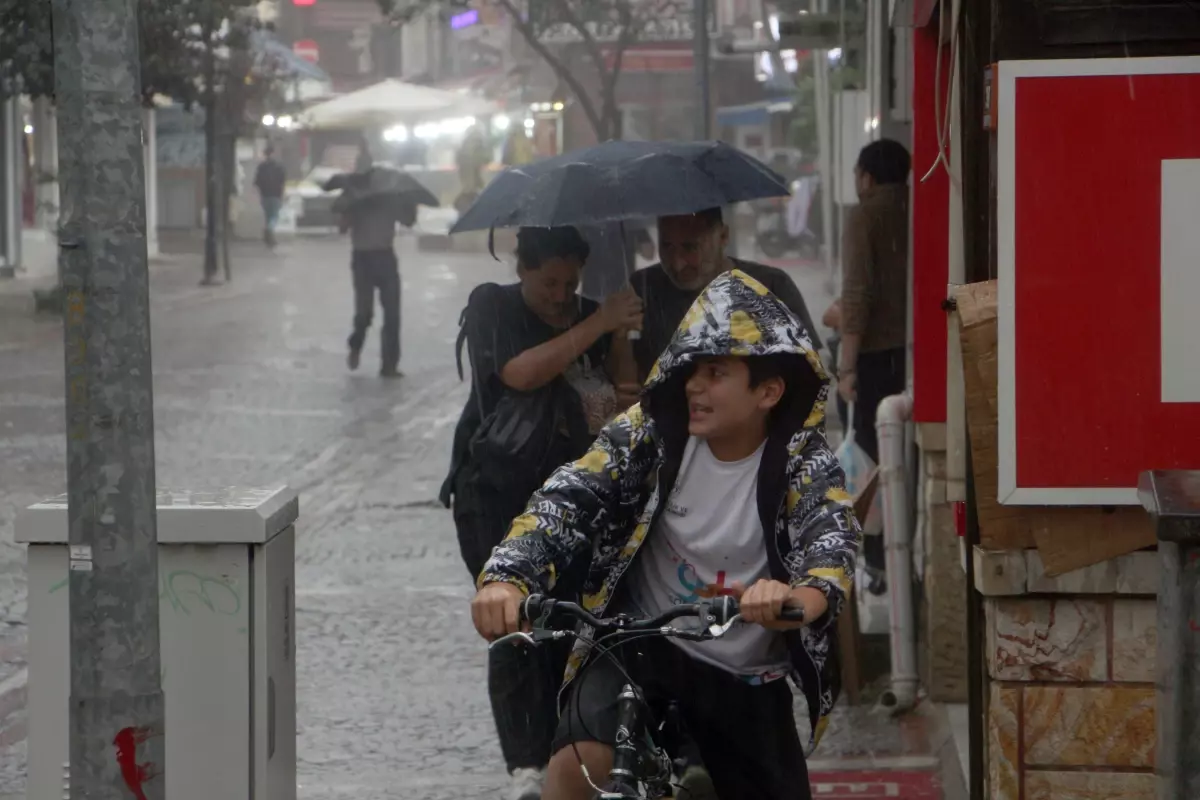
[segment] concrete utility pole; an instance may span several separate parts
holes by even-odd
[[[205,38],[204,85],[205,135],[205,168],[206,228],[204,252],[204,274],[202,285],[216,284],[219,254],[218,242],[220,219],[218,164],[217,156],[218,140],[217,130],[215,37],[217,24],[215,10],[210,2],[202,30]]]
[[[20,118],[18,98],[14,95],[6,95],[7,87],[0,86],[0,278],[13,278],[21,262],[22,237],[20,177]]]
[[[56,91],[59,124],[61,209],[60,258],[64,295],[68,473],[70,652],[70,799],[75,800],[161,800],[164,795],[164,706],[161,686],[155,476],[142,112],[136,0],[52,0]]]

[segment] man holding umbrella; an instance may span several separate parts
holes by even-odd
[[[645,314],[641,338],[634,342],[634,353],[638,367],[638,380],[644,381],[693,302],[717,275],[733,269],[740,269],[764,285],[797,315],[812,338],[815,351],[821,344],[804,300],[792,279],[781,269],[730,257],[726,253],[730,234],[719,206],[698,213],[660,217],[658,223],[660,263],[638,271],[631,277],[631,285],[644,302]]]
[[[344,193],[334,202],[334,211],[340,214],[340,231],[350,233],[352,249],[351,265],[355,300],[353,329],[348,341],[348,367],[355,371],[360,365],[362,349],[373,318],[376,291],[383,311],[383,325],[381,335],[381,378],[402,378],[400,369],[401,284],[394,244],[397,222],[410,227],[416,222],[416,204],[437,205],[436,198],[408,175],[393,170],[374,167],[364,149],[354,174],[334,176],[324,187],[327,191],[341,189]]]

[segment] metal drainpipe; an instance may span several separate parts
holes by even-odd
[[[905,431],[912,412],[912,396],[905,393],[886,397],[878,407],[876,419],[880,459],[880,484],[883,506],[885,550],[885,559],[890,600],[891,687],[881,696],[880,704],[896,713],[906,711],[915,706],[919,684],[916,656],[916,633],[912,584],[912,533],[905,450]]]

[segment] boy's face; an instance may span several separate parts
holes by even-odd
[[[780,378],[769,378],[751,389],[749,368],[744,360],[736,357],[711,357],[698,360],[685,388],[689,414],[689,434],[707,440],[764,429],[767,417],[783,396],[784,384]]]

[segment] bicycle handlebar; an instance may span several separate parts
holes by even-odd
[[[658,630],[668,626],[674,620],[690,617],[696,618],[711,626],[724,627],[736,622],[740,615],[740,606],[738,600],[730,596],[722,596],[707,602],[679,605],[657,616],[639,619],[624,615],[608,618],[598,618],[575,603],[560,601],[540,595],[531,595],[522,603],[522,619],[531,623],[548,620],[553,611],[561,611],[599,631],[618,632],[642,632]],[[801,622],[805,621],[805,610],[801,607],[784,607],[779,617],[780,621]]]

